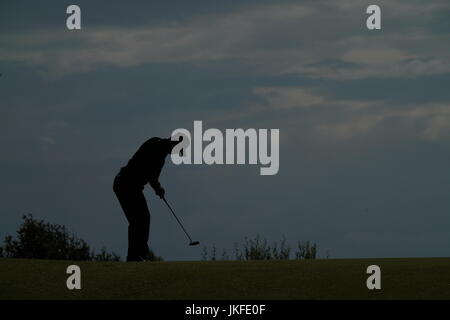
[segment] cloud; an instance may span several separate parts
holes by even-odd
[[[361,36],[353,36],[333,42],[328,43],[323,50],[327,53],[319,54],[318,62],[308,63],[293,63],[284,72],[293,74],[298,73],[317,79],[324,78],[336,80],[349,80],[373,78],[409,78],[450,72],[450,54],[449,37],[445,35],[436,35],[425,32],[419,32],[409,33],[404,34],[394,33],[370,36],[370,38]]]
[[[272,75],[297,74],[313,78],[348,79],[359,79],[375,77],[413,77],[430,74],[450,72],[450,48],[447,34],[433,34],[421,18],[425,12],[430,18],[450,8],[447,1],[438,1],[431,3],[401,0],[393,2],[381,2],[386,27],[380,32],[369,32],[364,28],[365,9],[363,4],[355,5],[354,1],[318,1],[301,3],[289,2],[241,7],[230,13],[194,16],[182,22],[175,23],[171,22],[156,26],[145,26],[125,28],[99,27],[87,27],[80,32],[48,30],[34,30],[24,33],[13,33],[0,39],[0,61],[9,61],[25,63],[58,74],[91,71],[103,66],[129,67],[150,63],[180,63],[207,64],[212,67],[216,62],[227,61],[254,66],[254,71]]]
[[[319,137],[335,140],[350,139],[373,133],[384,128],[384,124],[389,121],[398,121],[397,127],[393,128],[399,130],[399,134],[413,135],[416,139],[420,139],[432,141],[450,138],[450,104],[441,103],[405,104],[396,104],[394,108],[390,101],[380,100],[365,100],[337,99],[323,93],[317,88],[291,87],[253,88],[253,93],[261,100],[259,109],[253,106],[253,113],[249,112],[245,115],[254,117],[257,112],[273,113],[282,111],[286,112],[285,119],[289,119],[293,116],[289,112],[303,112],[307,110],[312,110],[308,115],[308,122],[313,128],[314,133]],[[323,116],[323,110],[327,110],[328,117]]]
[[[51,137],[41,136],[37,138],[39,139],[38,140],[43,143],[45,144],[49,144],[52,145],[56,144],[56,139],[55,139]]]
[[[345,53],[341,58],[343,61],[363,65],[371,65],[378,66],[386,64],[392,64],[399,63],[407,59],[414,58],[414,57],[408,55],[399,50],[388,48],[373,48],[371,49],[365,48],[363,49],[351,49]]]
[[[337,139],[345,139],[350,138],[364,134],[368,133],[372,129],[384,119],[384,115],[368,115],[364,116],[360,116],[350,121],[343,122],[339,123],[327,124],[320,124],[316,126],[316,132],[320,135],[324,136],[328,138]]]
[[[356,137],[363,134],[367,134],[378,129],[382,130],[384,121],[397,121],[398,128],[392,127],[390,129],[397,129],[400,134],[412,134],[416,139],[434,141],[445,139],[447,141],[450,137],[450,104],[444,105],[427,104],[421,105],[410,105],[406,110],[400,111],[392,111],[386,108],[387,104],[381,104],[376,108],[380,109],[372,114],[359,114],[357,115],[347,114],[346,120],[336,123],[321,124],[317,125],[316,130],[318,134],[334,139],[344,139]]]
[[[292,4],[283,4],[279,5],[267,5],[245,8],[240,11],[228,14],[194,17],[186,22],[173,25],[169,23],[165,26],[150,26],[130,28],[92,27],[78,32],[47,30],[39,30],[6,36],[1,39],[0,61],[15,61],[49,68],[56,72],[73,72],[88,71],[100,66],[109,65],[124,67],[150,63],[193,62],[205,62],[238,57],[245,59],[246,52],[254,50],[250,48],[245,48],[253,37],[263,32],[271,25],[283,25],[288,21],[297,21],[309,14],[311,10],[303,6]]]
[[[274,108],[283,109],[288,109],[302,107],[308,107],[324,103],[324,98],[318,95],[309,92],[305,88],[297,87],[292,88],[254,88],[253,91],[254,94],[264,99],[270,105]]]

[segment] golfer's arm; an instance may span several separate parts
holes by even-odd
[[[158,189],[162,187],[159,181],[159,177],[160,175],[162,170],[162,166],[157,166],[155,171],[155,168],[150,176],[149,183],[152,188],[156,191]]]
[[[159,181],[159,175],[160,171],[159,170],[158,174],[151,176],[151,178],[149,180],[149,184],[155,191],[161,188],[163,188],[162,187]]]
[[[161,185],[159,181],[158,182],[158,178],[154,179],[153,179],[149,181],[149,185],[155,190],[159,189],[160,187],[161,189]]]

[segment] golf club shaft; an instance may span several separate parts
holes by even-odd
[[[162,198],[163,200],[166,204],[181,227],[189,239],[192,244],[192,240],[188,233],[178,218],[169,204],[164,197]]]

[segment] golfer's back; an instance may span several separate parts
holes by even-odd
[[[129,161],[126,166],[122,167],[120,172],[121,176],[127,180],[131,184],[137,187],[142,187],[149,182],[158,178],[164,164],[167,153],[164,147],[163,139],[155,137],[144,142]]]

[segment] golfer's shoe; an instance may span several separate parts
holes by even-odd
[[[127,257],[126,261],[129,262],[144,262],[146,261],[143,257],[139,256],[127,256]]]

